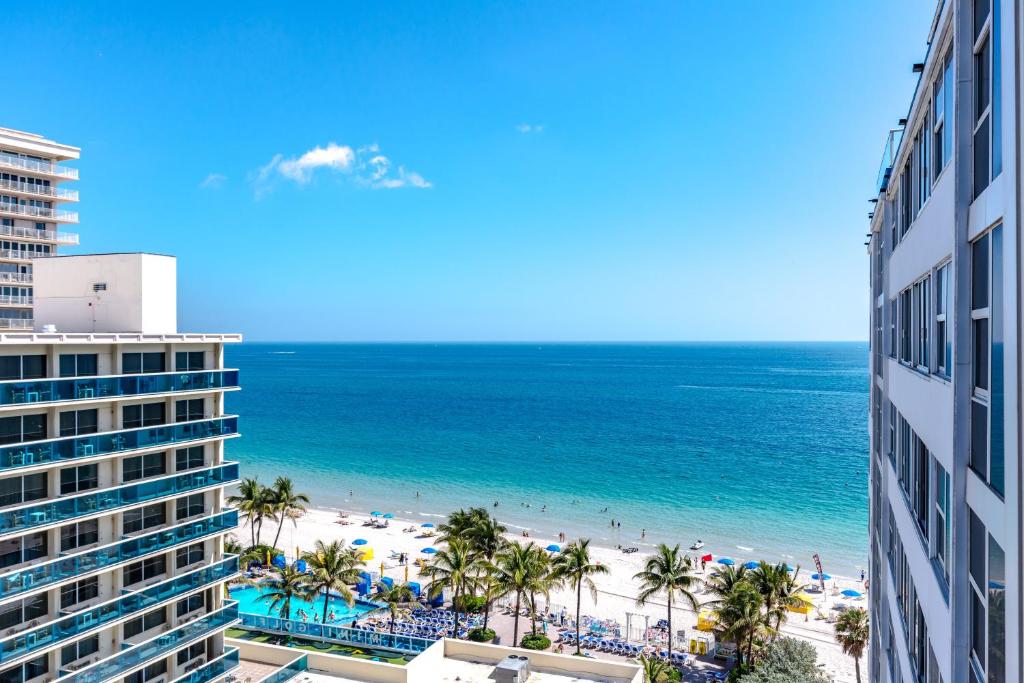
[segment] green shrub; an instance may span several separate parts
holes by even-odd
[[[468,640],[476,642],[488,642],[493,640],[496,634],[494,630],[490,628],[485,629],[481,627],[470,629],[468,636]]]
[[[541,633],[529,633],[524,635],[520,643],[521,648],[535,650],[547,650],[551,645],[551,641],[548,637]]]
[[[457,601],[455,601],[455,605],[460,612],[477,613],[482,611],[486,605],[485,597],[468,595],[460,595]]]

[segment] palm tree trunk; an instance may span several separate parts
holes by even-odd
[[[260,545],[260,538],[262,530],[263,521],[263,517],[261,516],[257,519],[256,534],[256,545]]]
[[[581,655],[580,642],[580,625],[581,603],[582,582],[580,581],[577,586],[577,599],[576,622],[576,654]]]
[[[518,647],[518,641],[519,643],[518,634],[519,620],[520,600],[521,592],[517,591],[516,594],[515,611],[514,626],[513,647]]]
[[[326,624],[328,616],[328,609],[330,597],[331,597],[329,591],[325,589],[324,600],[324,606],[322,623]]]
[[[460,602],[459,598],[460,594],[458,587],[456,587],[453,597],[453,606],[455,613],[455,623],[452,636],[457,639],[459,628],[459,618],[460,614],[459,609]]]
[[[754,633],[752,630],[749,636],[748,640],[747,655],[747,663],[749,667],[752,663],[752,652],[754,637]]]
[[[536,634],[536,595],[534,591],[531,591],[530,601],[531,623],[531,633]]]
[[[483,630],[486,631],[488,627],[490,606],[491,604],[489,596],[489,588],[485,598],[485,602],[484,611],[485,609],[483,624]]]
[[[255,521],[253,516],[249,514],[249,520],[251,535],[251,547],[256,547],[255,526]]]
[[[861,683],[861,678],[859,662],[859,657],[855,659],[855,671],[857,683]]]
[[[391,610],[390,635],[394,636],[395,623],[397,616],[397,606],[393,606]]]
[[[280,521],[279,519],[278,529],[275,536],[273,545],[276,549],[283,526],[285,519],[285,514],[282,510]]]
[[[672,591],[669,591],[669,660],[671,664],[672,658]]]

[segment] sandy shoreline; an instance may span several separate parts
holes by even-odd
[[[370,519],[366,513],[347,512],[349,525],[338,524],[338,510],[311,509],[293,525],[286,520],[278,545],[290,556],[299,548],[303,551],[311,549],[317,540],[331,541],[343,539],[347,544],[358,538],[367,540],[375,558],[366,564],[369,571],[380,572],[398,581],[404,580],[408,570],[408,580],[420,581],[416,566],[402,567],[392,556],[404,552],[413,560],[427,557],[421,550],[434,544],[434,539],[421,537],[423,522],[439,523],[446,515],[418,513],[418,518],[391,519],[388,528],[380,529],[361,525]],[[642,546],[637,553],[625,554],[615,548],[595,543],[591,546],[594,559],[609,567],[609,574],[597,577],[598,596],[596,602],[584,591],[582,613],[605,619],[616,619],[625,627],[627,614],[650,616],[652,624],[666,615],[664,603],[654,602],[642,607],[635,606],[636,584],[631,577],[642,568],[648,550]],[[809,641],[818,649],[820,661],[836,681],[853,681],[853,661],[841,652],[832,635],[832,625],[812,614],[810,620],[799,614],[793,614],[783,633]],[[826,615],[837,601],[845,600],[838,592],[849,587],[863,592],[863,584],[855,578],[833,577],[826,585],[826,592],[814,592],[816,611]],[[569,591],[561,590],[552,593],[549,608],[556,613],[565,607],[572,613],[576,597]],[[673,607],[673,620],[681,628],[693,628],[697,617],[691,610]],[[557,539],[533,537],[525,538],[519,533],[509,533],[508,538],[522,542],[531,541],[543,547],[553,543],[561,545]],[[263,528],[262,541],[270,543],[277,531],[277,525],[268,521]],[[250,530],[244,522],[237,532],[238,539],[248,545]],[[800,577],[808,584],[814,569],[801,568]],[[863,607],[867,607],[866,598],[851,603]],[[757,558],[732,556],[738,562]],[[403,532],[409,526],[417,529],[412,533]],[[633,617],[635,623],[642,623],[642,617]],[[707,566],[708,574],[716,565],[712,563]],[[697,599],[705,599],[700,592]]]

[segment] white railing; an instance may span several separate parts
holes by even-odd
[[[44,253],[32,251],[27,251],[15,249],[0,249],[0,258],[18,260],[31,260],[37,258],[54,256],[57,254],[51,253]]]
[[[12,202],[0,202],[0,212],[10,213],[37,218],[43,218],[60,221],[77,223],[79,219],[77,212],[64,211],[51,208],[37,207],[28,205],[16,204]]]
[[[79,244],[79,235],[76,233],[64,232],[60,232],[52,230],[40,230],[32,228],[9,226],[0,226],[0,236],[18,237],[36,240],[53,241],[60,244],[75,245]]]
[[[71,190],[52,185],[49,186],[12,180],[0,179],[0,189],[29,194],[51,197],[71,201],[78,201],[79,195],[78,190]]]
[[[33,319],[16,319],[0,318],[0,329],[25,330],[29,330],[33,329]]]
[[[33,296],[9,295],[0,295],[0,305],[15,306],[33,306]]]
[[[19,169],[75,180],[79,177],[79,170],[63,166],[50,162],[28,158],[5,152],[0,152],[0,166]]]
[[[11,283],[32,284],[32,276],[30,273],[0,272],[0,283]]]

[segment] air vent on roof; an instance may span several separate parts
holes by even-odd
[[[93,283],[93,292],[107,291],[107,283]]]
[[[912,67],[912,73],[923,73],[924,69],[924,63],[914,63]]]

